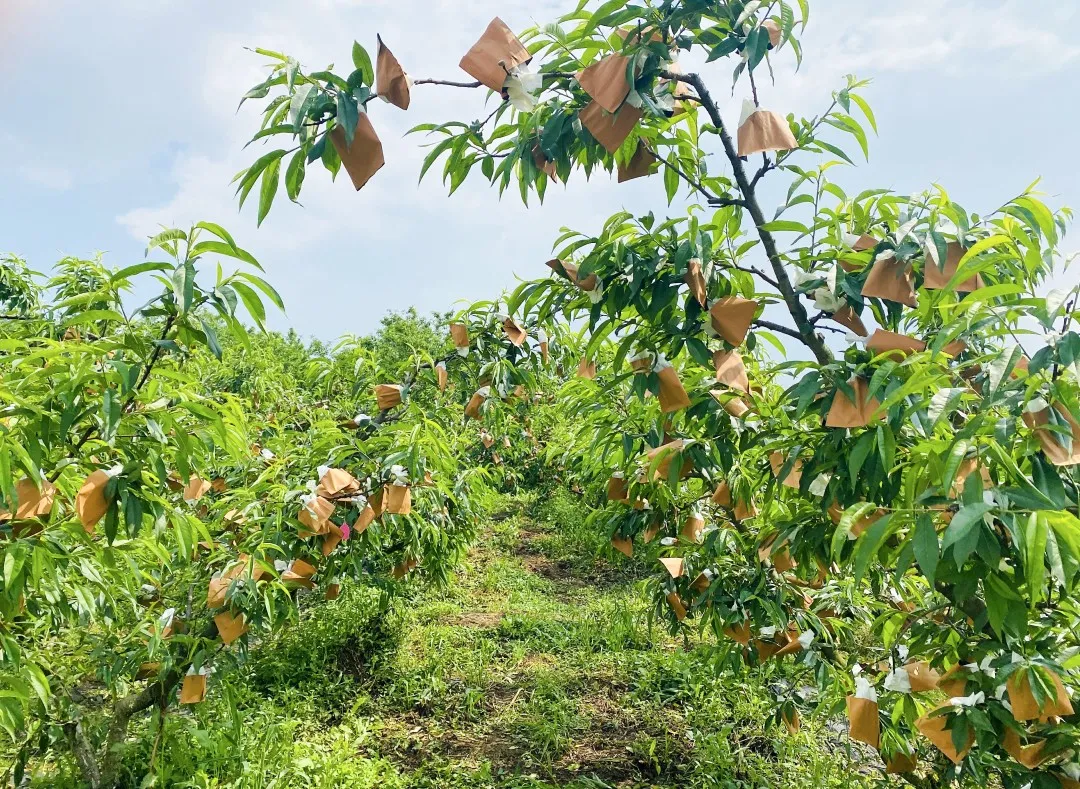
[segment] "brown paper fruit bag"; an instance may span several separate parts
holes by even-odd
[[[385,45],[380,36],[377,35],[378,50],[377,54],[376,77],[377,95],[403,110],[408,110],[410,103],[410,87],[408,79],[403,69],[397,59]]]
[[[413,558],[408,558],[394,567],[391,573],[392,577],[396,580],[401,580],[407,576],[418,565],[418,561]]]
[[[1014,718],[1022,722],[1032,720],[1045,721],[1054,716],[1064,717],[1073,714],[1073,708],[1067,692],[1059,676],[1054,672],[1046,670],[1053,685],[1054,695],[1044,700],[1042,708],[1037,702],[1030,685],[1029,671],[1021,669],[1008,676],[1006,687]]]
[[[730,509],[732,506],[732,500],[730,487],[727,481],[721,481],[716,488],[711,498],[711,502],[715,505]]]
[[[625,164],[618,164],[617,171],[617,183],[624,183],[642,177],[646,177],[655,173],[660,162],[645,142],[639,139],[638,145],[632,158]]]
[[[374,387],[374,392],[377,402],[378,408],[383,411],[389,410],[401,404],[403,388],[401,385],[391,384],[379,384]]]
[[[684,602],[676,592],[670,592],[666,598],[669,605],[675,614],[677,620],[681,622],[685,619],[687,613]]]
[[[1064,434],[1046,427],[1050,421],[1050,408],[1034,413],[1024,413],[1023,418],[1026,425],[1033,430],[1047,460],[1055,466],[1069,466],[1080,465],[1080,424],[1064,406],[1058,404],[1053,407],[1071,429],[1072,445],[1071,452],[1058,440],[1065,438]]]
[[[607,487],[607,497],[609,501],[627,501],[629,498],[629,493],[628,484],[624,477],[612,475],[609,479]]]
[[[911,273],[905,264],[894,257],[889,257],[875,261],[863,285],[861,293],[862,297],[872,297],[899,303],[914,308],[918,306],[917,296],[912,283]]]
[[[845,243],[855,252],[862,252],[875,249],[878,243],[878,239],[868,235],[864,234],[859,236],[849,236],[845,239]],[[853,273],[859,271],[863,268],[864,264],[857,260],[841,258],[838,262],[841,268],[848,273]],[[854,241],[848,240],[854,237]]]
[[[503,322],[502,327],[508,338],[514,346],[521,347],[524,343],[527,337],[525,330],[512,318],[508,317]]]
[[[595,100],[579,113],[579,121],[608,152],[614,154],[629,136],[642,117],[641,110],[625,103],[616,114],[607,114]]]
[[[671,462],[682,457],[682,451],[685,445],[684,441],[680,439],[668,443],[653,449],[645,454],[650,466],[659,459],[660,462],[656,465],[655,472],[653,477],[654,481],[668,480]],[[692,461],[687,458],[681,460],[682,466],[680,473],[680,478],[685,478],[693,469]]]
[[[675,369],[670,365],[658,371],[659,385],[659,402],[663,413],[671,413],[689,407],[691,403]]]
[[[300,523],[305,527],[305,533],[309,536],[325,533],[328,520],[332,515],[335,509],[334,503],[320,496],[316,497],[302,506],[297,518]]]
[[[587,291],[591,291],[595,289],[598,283],[598,279],[595,273],[591,274],[584,278],[579,277],[579,267],[574,263],[557,259],[552,259],[545,264],[556,273],[566,278],[583,290]]]
[[[966,746],[958,752],[954,745],[951,730],[946,729],[949,716],[945,715],[933,716],[933,713],[949,705],[943,705],[918,719],[915,724],[918,731],[955,764],[959,764],[967,754],[974,743],[974,732],[969,732]]]
[[[1046,740],[1039,740],[1027,745],[1023,745],[1018,734],[1011,729],[1007,729],[1001,743],[1004,750],[1015,760],[1026,767],[1033,770],[1051,757],[1042,755],[1046,745]]]
[[[375,520],[377,516],[375,510],[369,505],[363,509],[352,527],[352,532],[354,536],[358,536],[364,532]]]
[[[590,380],[596,379],[597,369],[596,364],[584,358],[582,358],[579,363],[577,370],[578,377]]]
[[[707,287],[701,260],[697,258],[692,258],[688,264],[688,269],[684,279],[689,288],[691,293],[703,309],[707,306]]]
[[[459,349],[468,348],[470,344],[468,329],[466,325],[459,323],[450,323],[450,331],[452,340],[455,347]]]
[[[832,428],[853,428],[864,427],[883,418],[884,414],[880,409],[881,402],[868,396],[869,384],[862,378],[856,378],[850,382],[856,398],[854,403],[843,390],[838,387],[826,420],[826,426]]]
[[[705,521],[700,515],[692,514],[684,523],[680,533],[683,538],[689,542],[696,544],[701,544],[704,540],[704,533]]]
[[[224,577],[212,578],[209,582],[206,604],[208,609],[219,608],[225,606],[227,591],[233,579]]]
[[[529,63],[532,57],[522,43],[500,18],[496,17],[491,22],[479,40],[473,45],[460,62],[459,66],[475,79],[497,93],[502,93],[509,71],[523,64]]]
[[[631,59],[624,55],[612,54],[590,65],[578,73],[576,77],[583,90],[601,107],[609,113],[616,113],[626,100],[631,87],[627,79],[627,72]]]
[[[736,501],[733,516],[736,521],[744,521],[757,516],[759,512],[754,502],[740,499]]]
[[[759,307],[756,301],[733,296],[718,300],[710,309],[711,324],[716,333],[729,344],[737,347],[743,343]]]
[[[361,111],[351,146],[347,146],[346,136],[343,128],[336,125],[330,133],[331,140],[354,187],[358,191],[369,181],[371,177],[383,167],[385,163],[382,144],[371,123],[368,113]]]
[[[31,479],[25,478],[18,481],[15,486],[16,506],[14,519],[20,521],[46,518],[51,512],[57,489],[49,480],[43,478],[40,491]],[[10,511],[0,507],[0,523],[13,519]]]
[[[898,360],[905,358],[909,355],[926,350],[926,343],[914,338],[881,329],[877,329],[867,344],[867,349],[876,355],[886,354]]]
[[[408,515],[412,513],[411,502],[411,494],[409,486],[403,485],[392,484],[386,486],[385,503],[386,501],[385,512],[394,515]]]
[[[341,585],[338,583],[333,583],[327,586],[325,594],[325,600],[330,601],[337,599],[340,595],[341,589]]]
[[[956,274],[961,260],[966,253],[966,249],[959,243],[950,241],[947,245],[947,256],[943,271],[934,259],[934,255],[929,252],[926,256],[924,275],[924,287],[930,290],[942,290],[947,288],[948,284]],[[982,288],[984,284],[980,274],[975,274],[966,280],[956,284],[954,290],[958,292],[970,292]]]
[[[358,480],[345,470],[337,468],[330,468],[321,478],[315,492],[317,496],[327,498],[352,495],[360,491],[360,484]]]
[[[446,389],[448,381],[448,372],[445,364],[441,362],[436,365],[435,370],[438,389],[442,392]]]
[[[539,143],[533,145],[532,152],[533,161],[537,169],[543,172],[551,179],[556,182],[559,180],[557,170],[557,166],[555,162],[548,159]]]
[[[324,557],[328,557],[339,544],[342,540],[344,535],[342,529],[334,523],[328,523],[328,529],[327,533],[323,538],[321,546],[321,552]]]
[[[860,698],[851,694],[847,698],[847,714],[849,721],[849,735],[851,739],[865,743],[875,748],[879,748],[880,734],[879,704],[869,699]]]
[[[918,765],[918,761],[915,755],[906,753],[902,751],[898,751],[885,759],[886,769],[886,774],[897,775],[914,772]]]
[[[751,640],[751,627],[749,621],[745,621],[742,623],[724,628],[723,634],[729,638],[744,646],[748,646]]]
[[[744,362],[740,354],[736,351],[716,351],[713,355],[713,362],[718,383],[743,392],[749,392],[749,384],[748,377]]]
[[[748,106],[744,104],[743,117],[738,128],[738,156],[744,157],[759,153],[792,150],[798,148],[798,143],[785,119],[777,113],[759,108],[755,108],[750,102]]]
[[[179,704],[188,705],[201,703],[205,698],[207,690],[207,679],[205,675],[201,674],[189,674],[184,677],[179,700]]]
[[[868,330],[859,316],[855,312],[853,308],[849,305],[842,308],[831,315],[831,319],[858,335],[865,338],[868,334]]]
[[[707,571],[701,571],[691,584],[691,589],[701,594],[707,591],[712,582],[712,577]]]
[[[481,391],[476,391],[472,396],[465,409],[465,416],[476,420],[480,420],[480,410],[487,398]]]
[[[912,692],[927,692],[938,689],[942,676],[925,661],[917,661],[903,666],[909,677],[910,685]]]
[[[683,575],[685,571],[684,559],[676,557],[667,557],[659,560],[673,579],[677,579]]]
[[[188,479],[187,487],[184,488],[184,501],[189,502],[196,502],[203,498],[206,493],[210,492],[211,483],[192,474]]]
[[[630,539],[616,535],[611,538],[611,546],[628,558],[632,558],[633,554],[633,544]]]
[[[297,559],[292,563],[292,567],[284,572],[281,577],[283,583],[309,588],[313,588],[314,584],[311,580],[317,570],[309,563],[301,559]]]
[[[77,494],[75,502],[76,513],[86,532],[91,533],[96,525],[107,512],[110,503],[105,497],[105,489],[111,477],[105,470],[96,470],[89,475]]]
[[[791,488],[798,489],[801,483],[801,472],[803,463],[801,459],[797,459],[792,466],[787,476],[782,482],[783,485]],[[770,454],[770,466],[775,477],[779,478],[780,474],[787,462],[787,458],[779,451],[775,451]]]
[[[741,419],[750,412],[750,408],[742,398],[731,396],[730,392],[723,390],[711,390],[710,394],[721,406],[728,414],[736,419]]]
[[[214,621],[217,627],[219,635],[223,643],[227,645],[230,644],[242,635],[247,632],[245,617],[242,613],[235,616],[228,612],[222,612],[214,617]]]

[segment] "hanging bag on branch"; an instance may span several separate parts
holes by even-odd
[[[602,108],[611,114],[617,112],[626,100],[631,88],[627,78],[627,74],[631,61],[629,57],[618,54],[612,54],[590,65],[578,73],[576,77],[583,90]]]
[[[468,329],[465,324],[457,323],[450,323],[450,329],[451,337],[458,355],[463,357],[467,355],[470,345]]]
[[[659,402],[663,413],[672,413],[691,406],[691,402],[676,371],[662,354],[657,359],[655,368],[659,381]]]
[[[367,112],[360,112],[351,146],[347,141],[344,129],[337,124],[330,133],[331,141],[354,187],[358,191],[363,188],[373,175],[383,167],[385,162],[382,144],[373,127]]]
[[[743,343],[755,317],[759,306],[756,301],[738,297],[732,296],[715,301],[710,310],[710,317],[713,330],[730,345],[737,347]]]
[[[496,17],[489,24],[481,38],[473,45],[458,65],[471,76],[496,93],[502,93],[510,71],[519,66],[531,62],[532,57],[518,38],[500,18]]]
[[[383,384],[379,384],[374,387],[374,392],[377,402],[378,408],[382,411],[387,411],[401,404],[403,387],[401,385]]]
[[[756,107],[752,101],[744,100],[742,115],[738,127],[738,156],[745,157],[759,153],[797,149],[798,144],[786,120],[777,113]]]
[[[861,296],[877,298],[902,304],[914,308],[918,306],[917,296],[913,286],[911,273],[906,264],[898,260],[890,250],[878,256],[868,274],[861,290]]]
[[[947,256],[943,268],[939,264],[936,247],[931,245],[926,248],[924,275],[924,287],[929,290],[945,290],[958,271],[959,264],[966,252],[965,248],[958,242],[948,242],[947,247]],[[980,274],[976,274],[961,282],[957,282],[953,289],[957,292],[971,292],[982,288],[984,284]]]
[[[639,178],[649,176],[656,172],[658,165],[658,160],[644,141],[639,139],[635,152],[627,164],[619,163],[617,167],[617,177],[618,183],[624,183]]]
[[[597,102],[593,101],[579,113],[579,121],[609,153],[616,153],[635,128],[642,116],[641,110],[625,103],[616,114],[607,113]]]
[[[410,81],[397,59],[382,41],[381,36],[377,36],[377,43],[378,47],[376,73],[377,94],[384,100],[403,110],[408,110],[410,103]]]
[[[847,713],[849,721],[849,735],[853,740],[865,743],[876,749],[880,742],[880,725],[879,708],[876,691],[869,681],[862,677],[856,677],[856,693],[847,697]]]

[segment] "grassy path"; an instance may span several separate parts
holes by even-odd
[[[839,787],[875,785],[853,768],[859,758],[848,753],[846,736],[807,725],[794,736],[768,722],[769,682],[717,675],[708,649],[690,649],[648,621],[648,606],[636,583],[646,575],[646,560],[614,559],[580,523],[581,515],[567,497],[550,501],[510,497],[502,501],[451,588],[399,602],[393,615],[378,614],[371,596],[347,595],[308,619],[282,643],[253,657],[250,677],[222,690],[239,697],[242,721],[215,720],[213,706],[203,705],[195,732],[175,722],[165,763],[182,765],[185,756],[199,775],[186,785],[209,787],[387,787],[391,789],[490,789],[694,787]]]

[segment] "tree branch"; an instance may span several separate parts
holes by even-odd
[[[783,334],[801,340],[801,335],[797,331],[773,322],[762,319],[757,319],[753,321],[753,325]]]
[[[782,297],[798,329],[798,337],[813,353],[820,364],[828,364],[833,360],[833,356],[821,336],[816,333],[806,311],[789,279],[772,234],[763,228],[767,221],[757,200],[754,188],[747,176],[745,168],[732,139],[724,124],[716,103],[712,99],[701,77],[696,74],[687,74],[685,80],[695,88],[713,124],[717,129],[744,201],[758,231],[759,237],[773,270],[777,289]]]

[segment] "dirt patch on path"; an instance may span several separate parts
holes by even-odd
[[[462,612],[464,613],[450,615],[443,617],[439,620],[441,624],[461,627],[483,629],[497,627],[502,621],[505,616],[505,612]]]

